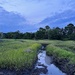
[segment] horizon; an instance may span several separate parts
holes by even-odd
[[[29,31],[23,32],[19,30],[13,31],[4,32],[0,32],[1,33],[8,33],[15,32],[26,33],[35,33],[36,32],[41,28],[45,29],[46,26],[49,26],[47,25],[43,26],[45,27],[40,27],[35,31],[31,32],[33,31]],[[49,25],[50,29],[61,28],[59,29],[65,29],[65,27],[66,27],[70,24],[74,25],[75,26],[74,24],[70,23],[69,24],[63,27],[57,27],[59,26],[55,27],[53,27],[51,28]]]

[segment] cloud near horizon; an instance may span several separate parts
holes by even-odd
[[[61,13],[59,13],[51,17],[48,17],[44,19],[44,20],[37,24],[41,26],[45,25],[49,25],[51,27],[57,27],[57,26],[62,28],[63,27],[69,24],[70,23],[71,23],[75,24],[75,10],[67,10]]]
[[[0,22],[0,31],[6,32],[10,31],[14,31],[19,30],[23,32],[30,31],[36,31],[40,26],[44,27],[46,24],[52,27],[57,27],[55,26],[63,27],[69,23],[70,23],[70,22],[75,24],[75,14],[74,16],[75,10],[75,1],[71,0],[66,1],[68,0],[10,0],[12,1],[8,0],[0,0],[0,19],[1,17]]]
[[[26,19],[22,16],[19,14],[14,13],[12,12],[8,12],[1,7],[0,8],[0,32],[4,32],[15,31],[19,30],[23,32],[30,31],[32,30],[33,32],[34,27],[33,27],[27,23]]]

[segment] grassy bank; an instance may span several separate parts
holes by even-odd
[[[75,41],[63,41],[60,43],[55,45],[66,50],[73,52],[75,52]]]
[[[70,62],[67,63],[75,63],[75,54],[73,52],[67,51],[63,49],[52,45],[48,45],[47,48],[47,54],[50,55],[51,55],[55,57],[60,60],[61,59],[66,59]]]
[[[33,64],[34,63],[36,59],[37,51],[41,46],[40,44],[27,41],[23,40],[0,40],[0,68],[14,69],[18,70],[24,68],[26,68],[31,69]]]
[[[47,55],[52,56],[53,57],[53,61],[58,65],[61,70],[65,72],[69,75],[74,75],[75,71],[75,53],[71,51],[65,50],[64,48],[53,46],[55,45],[48,45],[47,48]]]

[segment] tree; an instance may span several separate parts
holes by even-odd
[[[0,32],[0,39],[4,38],[3,37],[3,32]]]
[[[72,40],[72,35],[74,35],[75,31],[75,26],[71,23],[69,24],[65,27],[65,33],[67,38],[70,39],[71,38]]]
[[[49,39],[54,39],[61,40],[62,38],[62,30],[58,27],[55,28],[50,30],[49,33]]]
[[[45,28],[40,27],[39,30],[35,31],[37,32],[32,33],[28,32],[24,33],[22,33],[19,31],[14,32],[2,33],[1,31],[0,36],[0,38],[4,38],[3,37],[10,39],[47,39],[60,40],[75,40],[75,26],[71,23],[66,26],[67,27],[61,28],[57,27],[52,29],[47,25],[46,24]]]
[[[50,28],[48,25],[44,27],[46,28],[45,29],[48,31]]]
[[[36,39],[44,39],[45,38],[45,34],[46,30],[43,28],[39,28],[39,29],[36,33]]]
[[[45,39],[49,39],[49,32],[50,28],[47,24],[47,26],[45,26],[46,32],[45,37],[47,38]]]
[[[32,33],[27,32],[25,33],[24,34],[23,38],[26,39],[34,39],[35,35],[36,34]]]
[[[68,35],[72,34],[73,33],[75,29],[74,25],[70,23],[71,24],[68,24],[65,28],[67,36]]]

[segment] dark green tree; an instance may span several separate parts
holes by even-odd
[[[47,26],[45,26],[46,33],[45,34],[45,39],[49,39],[49,32],[50,28],[47,24]]]
[[[49,39],[60,40],[62,39],[63,33],[62,35],[62,30],[58,27],[54,28],[49,31]]]
[[[46,30],[43,28],[39,28],[39,29],[36,33],[36,39],[44,39],[45,38],[45,34]]]
[[[75,26],[71,23],[69,24],[65,27],[65,30],[66,38],[71,39],[72,39],[72,35],[74,35],[75,31]]]

